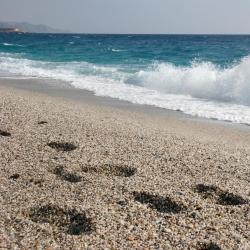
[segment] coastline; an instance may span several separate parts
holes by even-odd
[[[168,131],[170,133],[192,138],[197,136],[200,140],[202,139],[226,145],[228,144],[241,145],[246,148],[250,143],[250,126],[244,124],[199,117],[186,114],[180,111],[176,111],[152,106],[148,105],[136,104],[130,102],[109,97],[97,96],[90,91],[73,87],[66,82],[50,79],[28,78],[2,76],[0,79],[0,86],[23,91],[29,93],[40,94],[45,96],[54,98],[57,101],[66,101],[71,102],[71,104],[96,106],[100,108],[104,108],[104,112],[110,109],[121,114],[133,114],[139,118],[144,118],[151,122],[155,126]],[[220,139],[221,133],[222,133],[225,140]]]
[[[34,85],[34,80],[20,80],[0,79],[0,129],[12,135],[0,137],[1,197],[0,207],[2,214],[0,221],[0,237],[3,247],[18,248],[51,247],[55,249],[71,247],[89,249],[133,249],[153,249],[157,247],[161,249],[196,249],[200,246],[214,244],[224,249],[248,249],[250,240],[249,215],[249,168],[250,133],[247,126],[230,124],[191,117],[180,113],[96,96],[89,92],[82,90],[60,88],[56,85]],[[61,146],[55,143],[69,143]]]

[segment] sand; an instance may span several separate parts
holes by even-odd
[[[168,112],[157,114],[150,109],[130,105],[117,108],[115,104],[105,105],[94,96],[80,99],[52,96],[47,93],[0,84],[0,249],[250,249],[250,142],[250,131],[248,127],[196,119],[172,114]]]

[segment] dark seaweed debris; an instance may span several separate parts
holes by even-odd
[[[12,134],[6,131],[0,130],[0,135],[6,137],[10,137],[11,135]]]

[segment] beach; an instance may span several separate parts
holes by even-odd
[[[191,117],[180,113],[103,97],[96,97],[90,92],[75,89],[59,88],[53,85],[43,85],[28,79],[17,80],[1,78],[0,84],[0,249],[203,249],[250,249],[250,186],[250,131],[248,126]]]

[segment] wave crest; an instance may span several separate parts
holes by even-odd
[[[117,66],[105,66],[97,65],[85,62],[49,62],[35,61],[22,58],[20,54],[0,53],[0,72],[9,73],[29,77],[51,78],[68,82],[75,87],[89,90],[100,96],[107,96],[124,100],[139,104],[151,105],[162,108],[182,111],[187,114],[203,117],[229,121],[233,122],[250,124],[250,57],[243,58],[239,63],[227,68],[220,68],[209,62],[195,62],[189,67],[176,66],[166,63],[155,64],[147,70],[142,70],[135,73],[126,71],[121,65]]]
[[[176,66],[166,63],[155,64],[152,70],[137,72],[135,80],[138,85],[159,91],[163,93],[189,95],[193,97],[226,102],[230,102],[248,105],[250,105],[250,56],[242,59],[239,63],[227,68],[221,68],[209,62],[196,62],[192,63],[191,67]]]
[[[23,45],[15,44],[7,43],[3,43],[4,46],[13,46],[22,47],[26,47]]]

